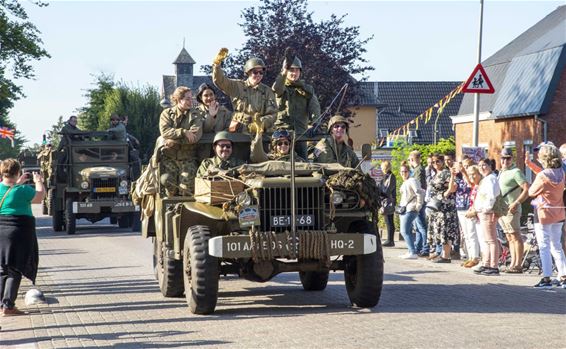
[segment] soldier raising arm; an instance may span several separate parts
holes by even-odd
[[[247,80],[236,80],[227,78],[224,73],[220,65],[227,55],[227,49],[222,48],[213,63],[212,79],[215,85],[231,98],[234,111],[232,122],[230,126],[230,131],[240,131],[246,126],[253,133],[257,132],[258,126],[267,129],[271,128],[275,122],[277,109],[274,93],[269,87],[261,82],[265,73],[266,67],[264,61],[258,58],[250,58],[244,66],[244,70],[247,76]],[[253,124],[256,126],[248,127]]]

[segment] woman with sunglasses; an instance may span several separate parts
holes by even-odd
[[[229,128],[231,132],[239,132],[243,131],[258,132],[249,126],[256,121],[261,123],[264,130],[271,128],[275,122],[277,111],[275,96],[271,88],[261,82],[266,71],[266,66],[262,59],[254,57],[247,60],[244,66],[244,71],[246,75],[246,80],[230,79],[226,77],[221,67],[221,63],[227,57],[227,49],[221,49],[213,62],[212,69],[212,79],[215,85],[227,95],[231,98],[234,112]]]
[[[272,135],[271,139],[270,152],[266,155],[263,149],[262,138],[262,134],[258,133],[253,141],[251,145],[250,162],[253,163],[259,163],[272,160],[283,161],[290,161],[291,159],[290,153],[291,149],[291,134],[285,128],[280,130],[276,130]],[[295,161],[300,162],[306,161],[295,152]]]
[[[310,122],[314,119],[318,118],[320,114],[320,105],[313,87],[300,78],[302,73],[302,61],[296,56],[291,63],[285,59],[281,72],[277,77],[272,87],[275,93],[279,110],[276,127],[289,129],[295,131],[297,136],[302,135],[307,129]],[[302,141],[296,143],[297,152],[303,159],[307,157],[307,143]]]
[[[451,263],[451,244],[458,238],[459,230],[455,199],[456,186],[455,177],[455,172],[449,170],[445,165],[443,156],[438,154],[433,154],[432,159],[432,163],[435,173],[429,184],[430,192],[430,199],[427,205],[429,212],[429,246],[441,245],[441,253],[436,258],[430,259],[435,263]]]
[[[232,112],[228,110],[225,106],[219,104],[216,97],[216,93],[213,87],[208,84],[204,83],[199,86],[196,98],[199,104],[197,110],[197,111],[204,120],[203,129],[204,134],[212,132],[217,133],[221,131],[228,130],[232,119]]]
[[[334,115],[329,121],[329,135],[320,140],[315,147],[313,155],[315,163],[340,163],[342,166],[354,168],[358,166],[359,160],[353,149],[348,144],[348,119],[340,115]]]

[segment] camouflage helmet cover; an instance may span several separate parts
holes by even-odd
[[[266,65],[262,59],[255,57],[251,57],[253,58],[248,59],[245,64],[244,67],[244,71],[246,74],[251,70],[255,68],[261,68],[264,70],[266,69]]]
[[[347,118],[341,115],[335,115],[331,117],[328,124],[328,131],[330,132],[334,124],[339,123],[343,123],[346,125],[346,129],[350,128],[349,127],[349,122]]]
[[[230,133],[226,131],[222,131],[218,133],[217,133],[214,138],[213,141],[213,145],[215,145],[218,141],[223,140],[227,140],[233,143]]]

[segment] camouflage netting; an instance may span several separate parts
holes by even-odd
[[[358,170],[350,169],[345,169],[329,177],[326,184],[331,190],[342,188],[348,190],[356,191],[360,196],[373,211],[377,211],[380,207],[380,192],[374,179]]]

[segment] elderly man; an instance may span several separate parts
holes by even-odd
[[[503,216],[499,218],[499,223],[503,230],[509,243],[509,248],[511,255],[511,265],[504,271],[507,273],[522,273],[522,264],[524,248],[523,241],[520,232],[520,219],[522,211],[521,205],[528,197],[528,192],[529,186],[525,177],[521,170],[514,165],[513,153],[510,148],[504,148],[501,153],[500,161],[501,167],[498,179],[499,185],[501,189],[501,194],[509,208],[507,215]]]
[[[196,177],[205,177],[215,172],[222,171],[226,171],[241,165],[245,163],[244,162],[232,156],[233,144],[230,133],[224,131],[217,133],[213,141],[213,148],[215,155],[214,157],[203,160],[198,169]]]
[[[247,131],[246,129],[252,133],[259,132],[258,127],[268,129],[272,127],[276,118],[277,108],[274,94],[271,88],[261,82],[266,72],[266,66],[263,60],[259,58],[253,57],[247,60],[244,66],[244,71],[247,77],[245,80],[228,79],[221,68],[221,64],[228,54],[228,49],[222,48],[214,59],[212,67],[212,79],[215,85],[227,95],[231,98],[234,112],[231,123],[229,128],[231,132]]]

